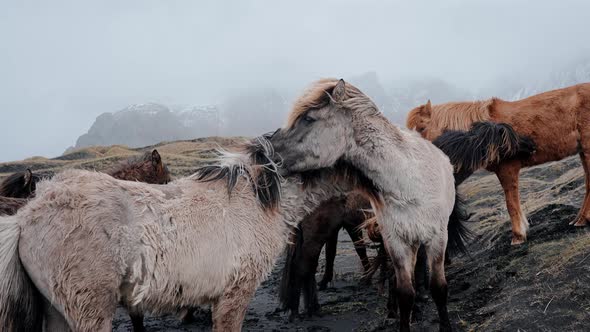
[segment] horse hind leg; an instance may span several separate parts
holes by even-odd
[[[306,307],[306,313],[308,317],[312,317],[312,315],[321,316],[321,309],[318,298],[317,293],[317,288],[315,280],[315,274],[310,274],[305,277],[303,290],[305,309]]]
[[[427,283],[429,272],[428,268],[427,255],[426,250],[424,246],[420,246],[417,256],[417,260],[414,273],[414,282],[416,294],[416,300],[413,309],[413,313],[412,317],[415,322],[421,321],[423,316],[423,308],[426,304],[428,299],[427,293],[428,289],[428,285]]]
[[[387,243],[387,252],[391,255],[396,281],[396,291],[395,293],[400,313],[400,332],[409,332],[412,309],[414,305],[415,296],[415,292],[412,279],[415,266],[418,246],[406,244],[401,238],[391,236]]]
[[[580,157],[582,165],[584,170],[585,182],[585,194],[582,207],[581,207],[576,219],[570,222],[570,224],[578,227],[582,227],[588,225],[590,217],[590,146],[587,146],[582,145],[582,150],[580,153]],[[587,138],[588,144],[590,145],[590,138]]]
[[[445,259],[446,237],[442,237],[439,241],[433,241],[431,245],[427,248],[426,252],[430,274],[430,289],[432,297],[436,305],[439,317],[439,330],[442,332],[450,332],[452,329],[449,318],[447,306],[448,294],[448,288],[445,275],[445,268],[444,263]]]

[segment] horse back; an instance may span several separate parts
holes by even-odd
[[[511,102],[498,100],[494,105],[492,117],[495,122],[507,123],[511,125],[518,134],[529,137],[535,142],[537,149],[536,153],[522,161],[524,166],[529,166],[562,159],[578,152],[582,128],[579,126],[581,118],[590,116],[590,82],[561,89],[549,91],[520,100]]]

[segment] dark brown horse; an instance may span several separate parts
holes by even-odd
[[[362,242],[362,232],[360,227],[367,218],[367,213],[362,210],[370,208],[369,203],[359,195],[350,194],[345,197],[332,199],[324,203],[302,221],[292,239],[292,243],[287,249],[287,256],[283,272],[280,289],[280,295],[281,309],[290,311],[291,321],[298,313],[301,293],[303,292],[305,310],[307,315],[319,314],[320,307],[317,296],[317,288],[315,278],[319,257],[322,249],[326,244],[326,268],[322,279],[319,284],[320,291],[325,289],[333,277],[333,269],[337,246],[339,230],[344,228],[352,239],[357,253],[360,258],[365,271],[369,268],[369,261],[364,244]]]
[[[36,183],[39,181],[40,177],[32,173],[30,169],[25,170],[27,171],[15,173],[7,177],[0,185],[0,196],[4,197],[21,198],[27,198],[33,195],[36,189]]]
[[[124,162],[112,169],[106,172],[108,174],[118,179],[132,181],[136,181],[154,184],[166,184],[171,181],[170,173],[166,165],[162,161],[161,156],[155,148],[152,152],[146,152],[140,158],[133,157]]]

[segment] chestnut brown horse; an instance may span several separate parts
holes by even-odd
[[[578,215],[571,223],[576,226],[586,226],[590,219],[590,82],[561,89],[553,90],[516,101],[506,101],[496,98],[482,101],[466,102],[457,102],[433,105],[429,102],[413,109],[407,116],[407,127],[418,131],[424,138],[433,141],[446,130],[468,130],[473,122],[482,121],[489,121],[508,124],[520,135],[528,137],[536,143],[536,151],[528,157],[516,158],[486,166],[488,170],[496,173],[505,194],[507,207],[512,223],[512,244],[517,245],[526,241],[528,222],[521,208],[518,182],[520,168],[558,160],[579,153],[585,174],[585,197]]]

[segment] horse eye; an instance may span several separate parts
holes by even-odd
[[[303,121],[309,124],[310,123],[314,122],[315,121],[317,120],[307,115],[303,117]]]

